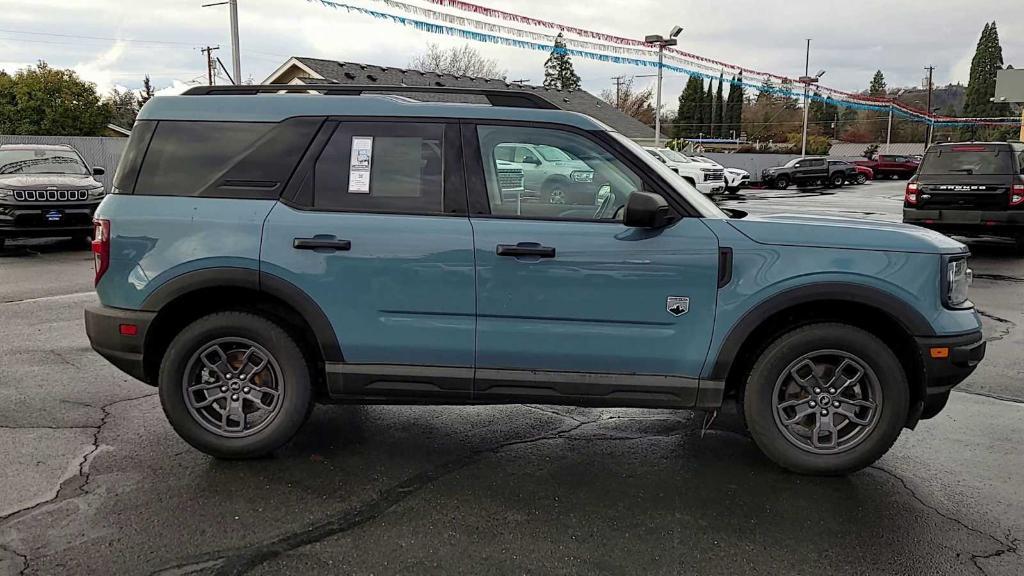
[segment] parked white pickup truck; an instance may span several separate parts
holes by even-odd
[[[665,164],[702,193],[706,195],[711,194],[721,193],[725,190],[724,169],[719,165],[699,162],[669,148],[662,148],[646,147],[645,149],[656,158]]]

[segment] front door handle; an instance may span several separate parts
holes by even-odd
[[[351,241],[339,239],[333,236],[318,236],[311,238],[293,238],[293,248],[301,250],[328,251],[347,251],[351,249]]]
[[[496,253],[498,256],[525,257],[554,258],[556,251],[554,247],[543,246],[537,243],[525,242],[521,242],[515,245],[503,244],[497,245]]]

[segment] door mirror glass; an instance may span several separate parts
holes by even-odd
[[[105,169],[102,167],[93,167],[92,170],[92,174],[95,176],[101,176],[105,174]]]
[[[666,226],[670,221],[671,210],[664,198],[658,194],[636,191],[629,195],[623,216],[623,224],[629,227],[654,229]]]
[[[536,157],[528,155],[523,157],[522,163],[535,165],[539,165],[540,163],[539,161]]]

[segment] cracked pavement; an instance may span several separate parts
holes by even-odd
[[[293,442],[270,458],[244,462],[217,461],[193,450],[171,431],[152,389],[118,372],[88,349],[80,309],[90,301],[91,260],[63,243],[19,243],[0,262],[0,575],[68,574],[587,573],[811,574],[826,566],[854,574],[1021,574],[1024,570],[1020,539],[1024,533],[1024,449],[1024,360],[1020,358],[1024,261],[996,242],[971,243],[976,280],[971,294],[983,314],[990,355],[940,416],[904,433],[890,453],[870,468],[845,478],[808,478],[783,472],[760,455],[733,414],[722,412],[702,436],[703,414],[686,411],[556,407],[535,405],[478,407],[320,406]],[[891,218],[903,183],[893,182],[848,189],[833,195],[771,193],[771,211],[813,211],[849,214],[858,209]],[[729,204],[754,212],[759,209],[752,193]]]

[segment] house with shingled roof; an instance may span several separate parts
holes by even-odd
[[[513,89],[537,92],[563,110],[582,113],[597,119],[626,136],[643,144],[651,144],[654,139],[654,129],[622,112],[609,103],[585,91],[566,92],[527,84],[510,83],[504,80],[451,75],[407,69],[303,57],[292,57],[271,74],[263,84],[302,84],[331,83],[367,85],[442,86],[474,88]],[[425,93],[413,96],[419,100],[479,103],[487,103],[483,97]]]

